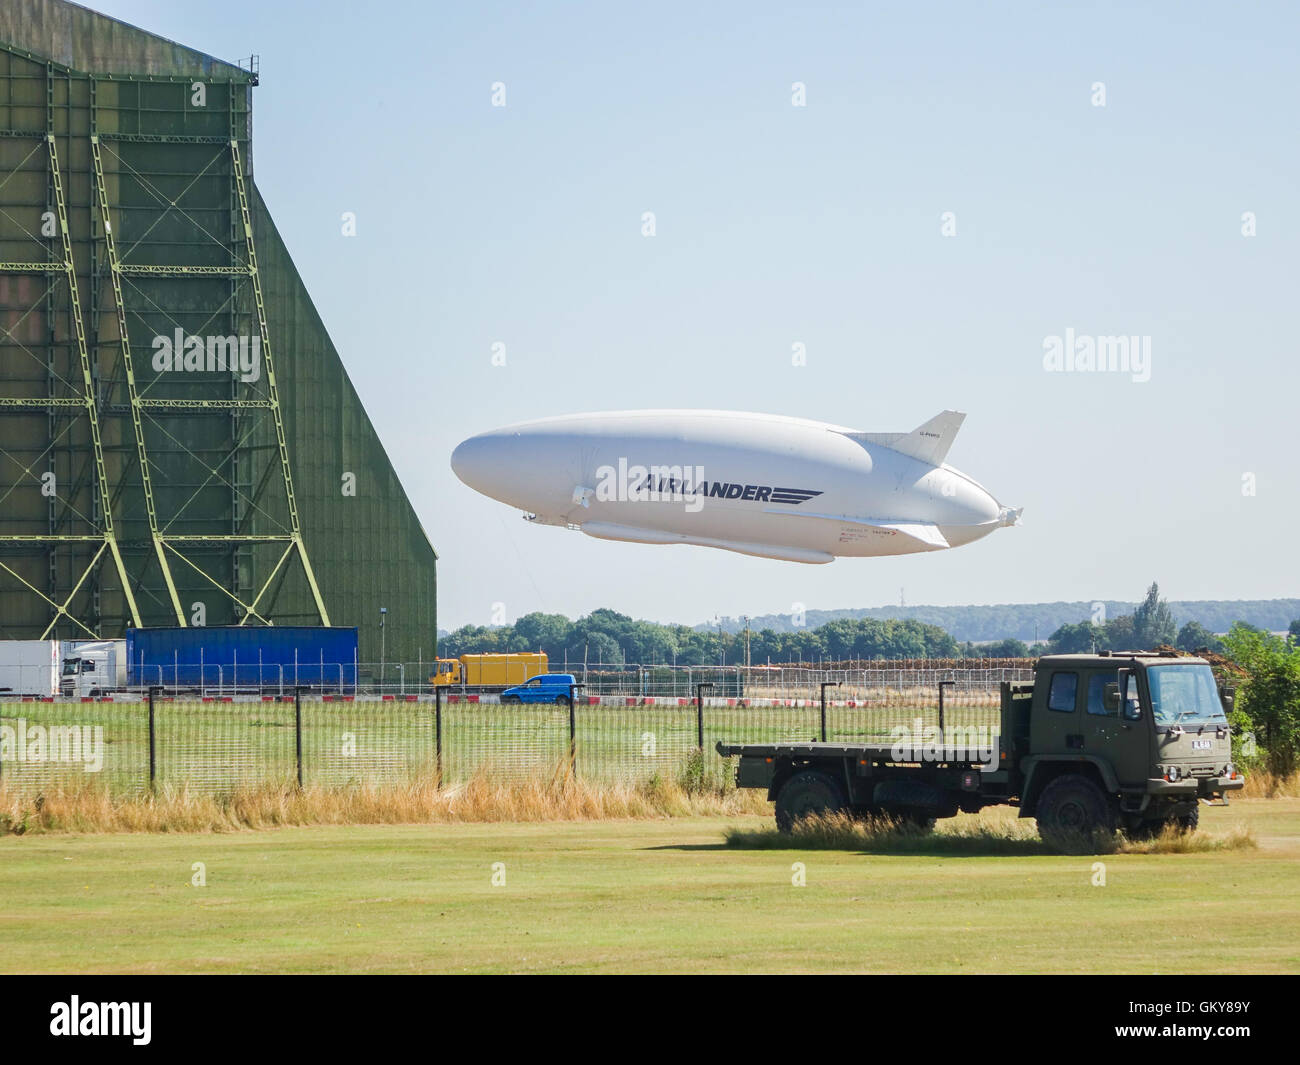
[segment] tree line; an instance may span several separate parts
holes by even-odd
[[[553,664],[622,665],[691,665],[802,664],[854,660],[941,658],[1023,658],[1039,654],[1140,649],[1168,645],[1189,651],[1204,649],[1222,653],[1222,641],[1197,621],[1177,626],[1169,606],[1154,583],[1133,613],[1105,619],[1060,625],[1043,643],[1030,645],[1014,637],[986,643],[960,642],[939,626],[911,618],[839,618],[819,625],[787,630],[768,628],[737,632],[639,620],[609,609],[599,609],[573,622],[561,614],[529,613],[510,625],[492,627],[467,625],[439,639],[442,658],[474,653],[545,652]]]
[[[608,665],[725,665],[811,663],[855,659],[962,658],[962,648],[954,638],[939,627],[912,620],[839,620],[811,629],[778,632],[768,629],[739,634],[638,620],[609,609],[598,609],[574,622],[559,614],[532,613],[521,617],[512,625],[495,627],[465,626],[439,639],[439,656],[452,657],[473,653],[545,652],[553,668],[567,664]]]

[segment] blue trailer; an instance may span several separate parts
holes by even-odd
[[[356,685],[358,640],[356,627],[271,626],[215,626],[211,627],[127,629],[126,646],[128,684],[133,687],[160,685],[170,690],[269,691],[292,692],[296,685],[323,691],[353,693]]]

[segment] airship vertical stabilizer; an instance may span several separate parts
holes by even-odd
[[[966,414],[955,411],[944,411],[909,433],[901,434],[855,433],[847,434],[854,439],[883,446],[936,467],[943,463],[964,420]]]

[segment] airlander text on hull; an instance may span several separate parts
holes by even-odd
[[[707,479],[702,465],[631,464],[626,456],[619,456],[617,466],[603,465],[596,470],[596,488],[574,487],[573,502],[588,508],[593,497],[597,502],[685,502],[687,512],[697,512],[708,499],[725,499],[746,501],[786,503],[797,505],[822,494],[821,490]]]
[[[572,527],[599,539],[654,544],[688,544],[789,561],[824,563],[839,557],[863,557],[939,550],[969,543],[1000,527],[1019,524],[1020,510],[1003,506],[978,483],[944,461],[965,415],[946,410],[909,433],[870,433],[807,419],[727,411],[655,410],[569,415],[523,423],[471,437],[456,448],[450,462],[458,477],[475,490],[521,510],[534,523]],[[647,506],[666,499],[686,506]]]

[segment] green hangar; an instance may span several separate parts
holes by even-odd
[[[383,651],[390,662],[433,658],[436,638],[436,556],[258,191],[252,168],[251,113],[257,66],[226,63],[63,0],[6,0],[0,11],[0,639],[113,638],[130,626],[322,624],[358,626],[362,661],[381,660],[380,609],[386,608]]]

